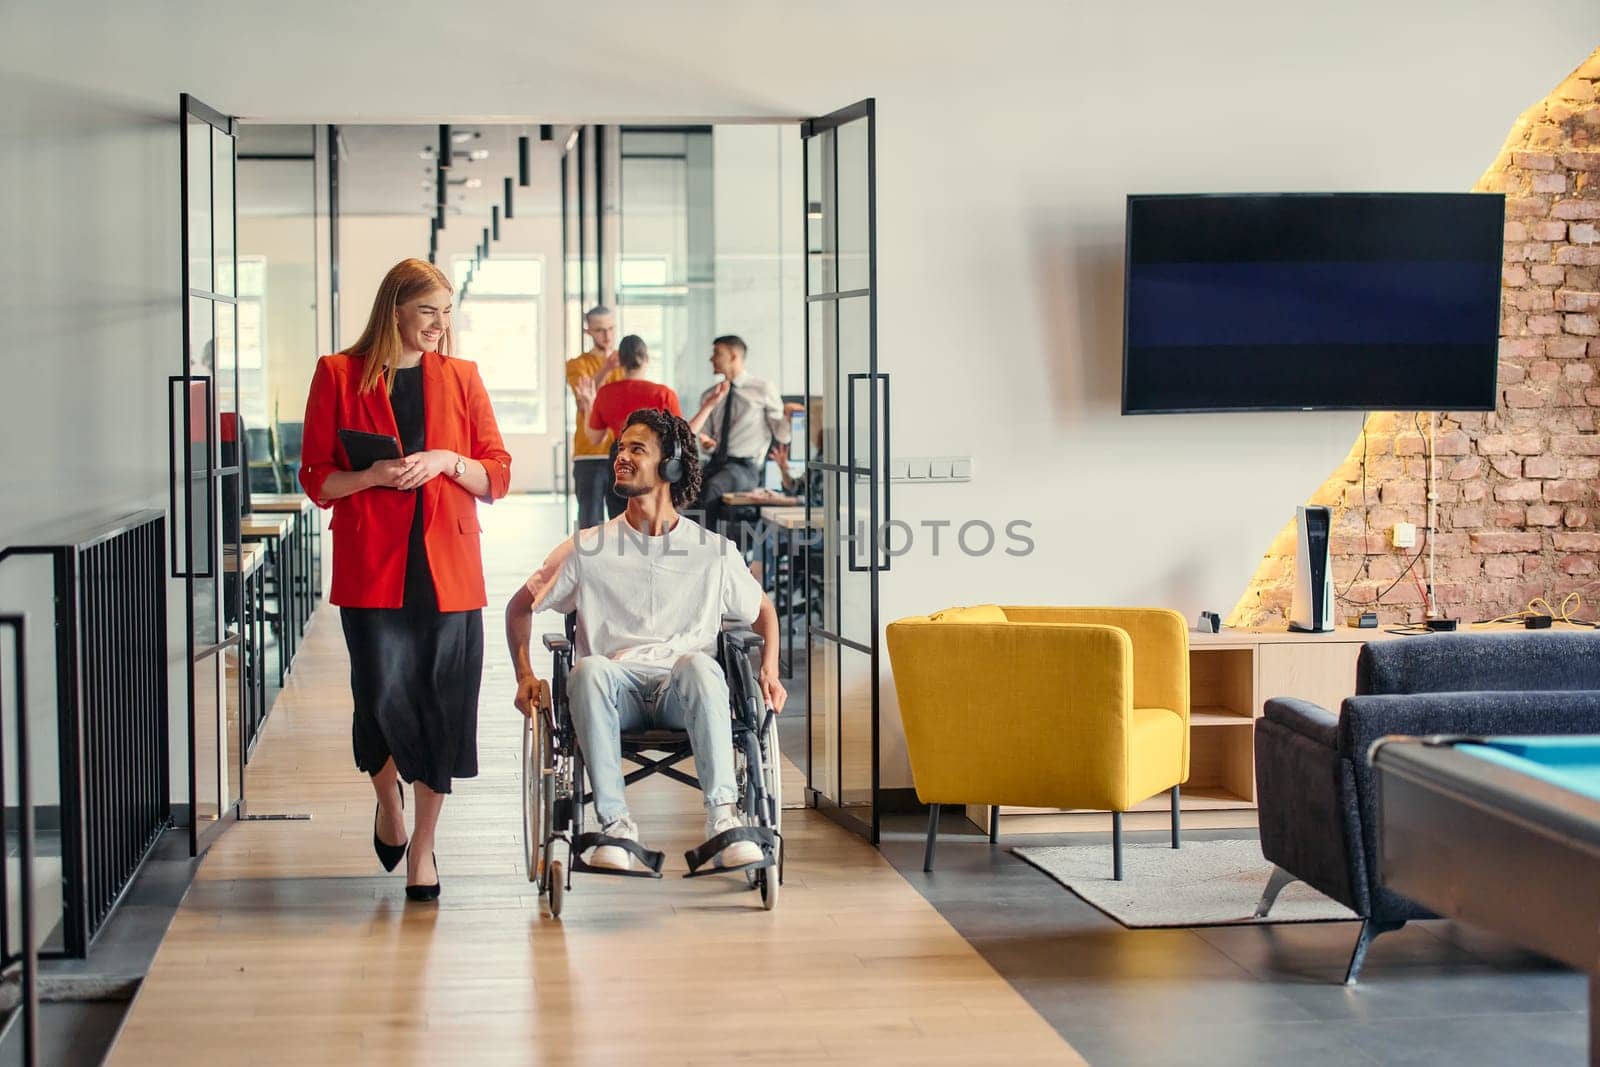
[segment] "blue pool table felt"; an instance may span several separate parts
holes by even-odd
[[[1481,743],[1461,744],[1458,749],[1600,802],[1600,737],[1593,736],[1498,738]]]

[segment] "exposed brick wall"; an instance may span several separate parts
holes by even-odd
[[[1474,188],[1507,195],[1497,411],[1441,414],[1435,444],[1438,529],[1434,536],[1436,600],[1448,616],[1472,620],[1518,610],[1540,595],[1555,603],[1575,589],[1590,600],[1581,615],[1593,619],[1600,604],[1600,439],[1595,415],[1600,405],[1600,57],[1599,49],[1551,94],[1519,117],[1498,157]],[[1410,575],[1393,585],[1422,546],[1426,512],[1426,447],[1412,413],[1373,413],[1365,423],[1366,508],[1362,503],[1362,441],[1308,501],[1334,509],[1333,568],[1336,591],[1347,596],[1336,609],[1338,617],[1375,605],[1384,623],[1419,619],[1424,598]],[[1228,620],[1233,625],[1269,624],[1286,618],[1292,589],[1295,540],[1292,521],[1279,534]],[[1402,520],[1419,526],[1417,549],[1391,548],[1389,530]],[[1412,573],[1425,576],[1426,555]]]

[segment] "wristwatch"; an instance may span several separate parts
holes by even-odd
[[[464,457],[458,455],[453,467],[453,476],[458,480],[463,477],[466,472],[466,466]]]

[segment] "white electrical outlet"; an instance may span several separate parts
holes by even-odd
[[[1417,530],[1416,525],[1406,522],[1398,522],[1392,527],[1392,545],[1397,548],[1410,548],[1415,546]]]

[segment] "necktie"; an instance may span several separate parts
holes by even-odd
[[[719,464],[727,459],[729,434],[731,427],[731,416],[734,391],[730,382],[729,390],[723,399],[723,408],[720,431],[718,436],[711,463]]]

